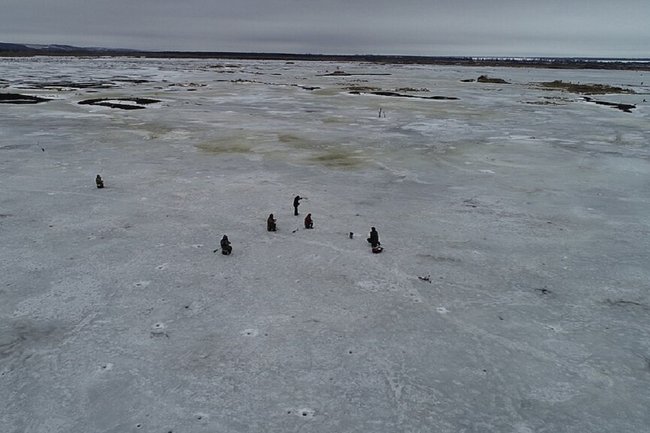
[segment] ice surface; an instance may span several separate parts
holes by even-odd
[[[239,61],[36,58],[1,60],[3,91],[55,98],[39,105],[0,105],[0,423],[2,432],[492,432],[647,432],[650,425],[650,271],[650,141],[647,72],[634,72]],[[598,99],[637,104],[632,114],[585,102],[579,95],[541,89],[529,83],[555,80],[623,86],[637,91],[632,95],[604,95]],[[350,86],[372,86],[389,91],[410,87],[423,96],[459,97],[455,102],[348,94]],[[161,100],[137,112],[77,103],[86,98],[141,98]],[[372,255],[365,239],[371,226],[377,227],[385,252]],[[460,82],[482,74],[505,79],[510,85]],[[212,253],[225,233],[233,244],[233,256]],[[267,233],[264,224],[269,212],[277,217],[279,232]],[[351,73],[389,73],[385,75],[322,76],[338,68]],[[292,198],[304,195],[300,217],[292,216]],[[302,230],[302,217],[312,212],[315,230]],[[102,174],[106,189],[95,189],[95,174]]]

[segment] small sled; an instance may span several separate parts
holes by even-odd
[[[379,246],[377,246],[372,248],[372,253],[377,254],[383,252],[383,247]]]

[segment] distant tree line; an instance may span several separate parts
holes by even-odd
[[[21,44],[0,43],[0,56],[8,57],[55,56],[90,57],[100,57],[104,56],[121,57],[205,59],[254,60],[309,61],[338,62],[363,62],[383,64],[419,64],[436,65],[534,67],[565,69],[603,69],[626,70],[650,70],[650,59],[611,59],[551,57],[524,58],[518,57],[420,56],[382,55],[341,55],[319,54],[266,53],[228,52],[154,51],[145,51],[121,49],[84,48],[62,45],[50,45],[34,47]]]

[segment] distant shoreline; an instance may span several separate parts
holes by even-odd
[[[0,57],[32,57],[43,56],[66,57],[94,58],[101,57],[134,57],[158,59],[163,58],[186,59],[260,60],[339,62],[358,62],[388,64],[449,65],[458,66],[530,67],[557,69],[593,69],[616,70],[639,70],[650,71],[650,59],[634,59],[547,57],[528,58],[524,57],[511,57],[429,56],[375,55],[340,55],[318,54],[260,53],[228,52],[149,51],[100,49],[68,47],[61,49],[60,47],[31,49],[26,47],[7,49],[0,48]]]

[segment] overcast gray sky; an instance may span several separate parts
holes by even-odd
[[[650,0],[272,0],[0,0],[0,42],[62,44],[160,50],[270,52],[345,54],[402,54],[407,55],[542,56],[650,57]]]

